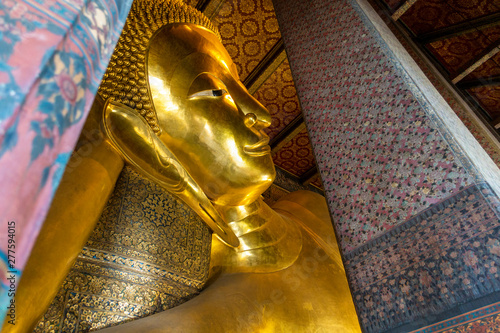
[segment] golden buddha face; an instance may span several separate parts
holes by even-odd
[[[172,151],[209,198],[216,204],[234,206],[252,203],[275,179],[275,169],[270,155],[269,138],[262,130],[271,124],[270,114],[261,104],[250,95],[239,79],[235,66],[227,52],[214,33],[198,25],[181,23],[169,25],[159,30],[151,40],[147,57],[147,72],[152,99],[157,115],[161,141]]]

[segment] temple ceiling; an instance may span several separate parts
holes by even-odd
[[[445,78],[468,102],[484,122],[489,124],[498,131],[500,127],[500,0],[402,0],[373,0],[382,11],[399,27],[407,34],[418,48],[426,55]]]

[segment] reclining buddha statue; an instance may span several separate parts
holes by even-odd
[[[289,194],[270,207],[263,202],[261,195],[274,181],[275,171],[265,130],[271,121],[268,111],[251,96],[240,81],[234,64],[221,42],[217,31],[208,19],[194,9],[174,0],[135,0],[79,140],[24,272],[17,293],[17,325],[4,325],[4,332],[78,332],[105,328],[103,332],[360,332],[359,325],[324,197],[312,192],[302,191]]]

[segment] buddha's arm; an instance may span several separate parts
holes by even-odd
[[[99,130],[100,116],[102,112],[102,106],[97,99],[82,132],[78,146],[70,159],[58,189],[55,194],[52,205],[34,246],[22,275],[16,295],[16,325],[4,324],[2,332],[31,332],[39,319],[43,314],[58,291],[71,266],[83,247],[94,227],[113,189],[117,178],[123,166],[123,160],[102,136]]]
[[[119,104],[109,103],[105,106],[104,127],[106,134],[121,155],[141,173],[163,187],[189,205],[219,237],[226,244],[237,247],[239,243],[237,238],[220,216],[202,190],[178,161],[174,154],[167,148],[142,117],[134,110]]]

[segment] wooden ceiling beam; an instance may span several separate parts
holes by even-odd
[[[445,38],[455,31],[461,32],[472,28],[483,28],[490,25],[497,24],[500,14],[496,13],[479,19],[470,20],[462,25],[455,25],[450,28],[445,28],[450,31],[437,30],[428,34],[421,34],[418,39],[409,28],[400,20],[392,22],[401,35],[415,48],[419,57],[424,58],[429,66],[434,67],[434,70],[444,77],[450,80],[449,73],[446,69],[424,45],[427,42],[431,42],[436,38]],[[458,85],[454,85],[455,90],[465,101],[477,117],[479,117],[494,137],[500,141],[499,131],[496,131],[491,124],[492,118],[488,113],[470,94],[466,89],[459,89]],[[378,13],[383,17],[387,23],[390,19],[390,15],[391,11],[385,2],[381,0],[369,0],[376,3],[379,7]],[[430,34],[436,34],[435,36]]]
[[[271,149],[271,153],[273,155],[283,147],[287,143],[291,140],[299,133],[304,129],[305,129],[305,125],[302,114],[300,114],[289,124],[281,131],[276,135],[270,143]]]
[[[417,0],[408,0],[402,4],[391,16],[391,18],[395,21],[396,21],[410,8],[415,4]]]
[[[500,85],[500,75],[495,75],[497,76],[487,77],[481,78],[464,82],[459,82],[457,83],[457,87],[461,89],[468,89],[480,87],[484,86],[499,85]]]
[[[485,28],[491,26],[500,24],[500,13],[495,13],[489,15],[477,18],[460,23],[447,27],[426,33],[416,37],[417,41],[425,45],[436,41],[450,38],[472,31]]]
[[[310,184],[319,174],[318,170],[316,165],[314,166],[303,174],[300,178],[300,183],[305,186]]]
[[[248,90],[251,94],[255,93],[258,89],[276,70],[286,58],[286,55],[284,45],[282,39],[280,38],[270,51],[266,55],[245,79],[243,83]]]
[[[498,130],[499,128],[500,130],[500,117],[498,117],[496,118],[489,123],[494,127],[494,128]]]
[[[488,124],[488,126],[492,124],[493,119],[487,110],[483,107],[472,93],[466,90],[460,90],[465,101],[467,101],[470,106],[477,111],[477,115],[482,119],[485,124]],[[493,132],[498,134],[495,130]]]
[[[451,80],[453,84],[456,84],[481,65],[488,60],[497,54],[500,50],[500,39],[493,43],[477,56],[466,64],[460,69],[456,72],[460,73]]]

